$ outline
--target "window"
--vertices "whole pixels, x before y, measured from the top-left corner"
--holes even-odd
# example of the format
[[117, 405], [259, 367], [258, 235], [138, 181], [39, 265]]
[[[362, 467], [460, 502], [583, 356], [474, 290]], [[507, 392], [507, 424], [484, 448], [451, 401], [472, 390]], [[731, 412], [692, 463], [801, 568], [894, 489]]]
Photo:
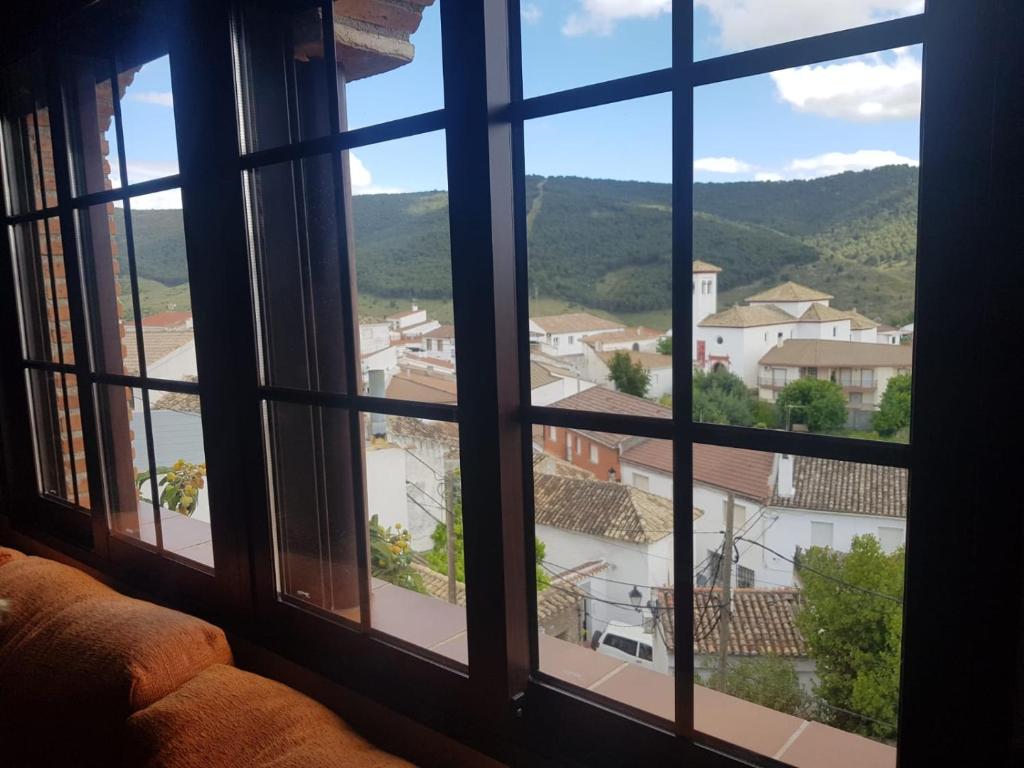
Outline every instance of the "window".
[[605, 639], [604, 644], [630, 656], [637, 656], [638, 641], [611, 634]]
[[[671, 3], [519, 2], [111, 2], [46, 17], [43, 54], [7, 64], [17, 47], [3, 46], [0, 304], [4, 499], [18, 499], [16, 531], [50, 531], [49, 544], [132, 583], [141, 572], [180, 608], [194, 605], [255, 643], [447, 732], [466, 722], [488, 754], [522, 750], [525, 763], [622, 761], [600, 738], [613, 732], [635, 763], [767, 761], [821, 768], [838, 751], [858, 763], [942, 762], [952, 738], [929, 729], [945, 692], [925, 672], [961, 660], [964, 636], [1005, 636], [1013, 612], [950, 619], [940, 600], [971, 596], [954, 583], [941, 595], [913, 587], [902, 615], [908, 467], [914, 465], [914, 503], [930, 510], [915, 526], [910, 585], [936, 583], [947, 548], [975, 561], [977, 522], [952, 517], [994, 490], [961, 491], [953, 457], [1002, 478], [990, 413], [967, 421], [953, 445], [932, 422], [953, 411], [944, 386], [915, 389], [913, 433], [877, 434], [872, 420], [822, 423], [784, 388], [814, 365], [859, 404], [879, 386], [873, 366], [940, 381], [949, 359], [997, 359], [996, 334], [954, 294], [981, 270], [1002, 286], [1019, 266], [996, 244], [1015, 193], [1005, 171], [1006, 56], [994, 4], [923, 4], [832, 3], [822, 12], [767, 3]], [[830, 600], [845, 620], [867, 604], [879, 627], [907, 626], [903, 639], [861, 632], [834, 658], [810, 640], [785, 662], [820, 676], [860, 658], [885, 659], [885, 696], [833, 698], [853, 689], [841, 680], [805, 708], [780, 714], [713, 675], [720, 651], [765, 637], [756, 617], [784, 618], [793, 600]], [[593, 356], [573, 354], [596, 333], [642, 360], [671, 328], [678, 337], [672, 369], [618, 391], [588, 370]], [[849, 312], [853, 324], [920, 325], [916, 346], [892, 344], [814, 338], [813, 320]], [[1011, 701], [1012, 642], [981, 660], [996, 701]], [[979, 749], [998, 741], [972, 710], [961, 724]], [[626, 660], [594, 648], [597, 631], [624, 643]], [[836, 361], [807, 351], [859, 344], [856, 355]], [[529, 396], [535, 379], [561, 395], [541, 405]], [[1008, 572], [1012, 520], [994, 566]], [[739, 497], [727, 543], [723, 496]], [[511, 705], [524, 711], [510, 732], [499, 722]], [[980, 385], [981, 400], [1005, 374], [997, 370]], [[960, 254], [967, 239], [979, 245], [967, 268]], [[758, 613], [767, 594], [781, 613]], [[929, 92], [921, 131], [921, 77]]]
[[812, 521], [810, 524], [810, 542], [812, 547], [833, 547], [833, 531], [834, 527], [832, 523]]

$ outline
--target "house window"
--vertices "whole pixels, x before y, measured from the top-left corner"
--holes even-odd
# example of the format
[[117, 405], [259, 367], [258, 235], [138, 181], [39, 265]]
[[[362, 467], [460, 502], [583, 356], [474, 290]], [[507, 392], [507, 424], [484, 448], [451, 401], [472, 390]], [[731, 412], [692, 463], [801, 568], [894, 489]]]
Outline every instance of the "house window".
[[551, 441], [557, 441], [558, 437], [558, 430], [555, 426], [550, 426], [546, 429], [548, 429], [548, 436]]
[[649, 490], [650, 482], [649, 476], [634, 471], [633, 476], [633, 485], [642, 490]]
[[737, 566], [737, 587], [742, 588], [755, 588], [755, 570], [742, 566]]
[[599, 450], [596, 444], [591, 443], [590, 448], [590, 464], [597, 464], [599, 461]]
[[834, 534], [833, 527], [833, 523], [813, 521], [810, 523], [811, 547], [826, 547], [830, 548], [834, 546], [833, 538]]
[[571, 334], [568, 338], [568, 343], [570, 346], [574, 344], [574, 336], [571, 336]]
[[575, 443], [575, 451], [577, 455], [581, 454], [582, 448], [582, 442], [580, 438], [576, 436]]
[[889, 526], [880, 526], [878, 530], [878, 536], [881, 547], [884, 552], [889, 553], [895, 552], [899, 547], [903, 546], [905, 539], [905, 531], [901, 528]]

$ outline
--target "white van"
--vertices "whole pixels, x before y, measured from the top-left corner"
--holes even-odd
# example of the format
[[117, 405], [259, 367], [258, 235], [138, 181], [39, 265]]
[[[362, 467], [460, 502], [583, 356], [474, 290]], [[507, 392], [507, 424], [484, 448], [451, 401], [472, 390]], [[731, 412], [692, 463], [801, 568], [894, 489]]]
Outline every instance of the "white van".
[[616, 621], [610, 621], [604, 631], [596, 631], [592, 643], [592, 648], [600, 653], [623, 661], [632, 662], [647, 668], [654, 669], [652, 641], [653, 637], [650, 633], [644, 632], [642, 627], [631, 625]]

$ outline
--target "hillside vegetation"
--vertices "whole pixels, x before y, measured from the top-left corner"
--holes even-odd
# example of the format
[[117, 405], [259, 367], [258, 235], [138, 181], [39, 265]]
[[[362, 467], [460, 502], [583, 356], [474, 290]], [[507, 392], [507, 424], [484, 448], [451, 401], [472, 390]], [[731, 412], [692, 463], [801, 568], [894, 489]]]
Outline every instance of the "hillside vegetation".
[[[834, 293], [836, 307], [855, 307], [862, 313], [893, 324], [912, 319], [916, 236], [917, 170], [901, 165], [810, 180], [775, 182], [701, 183], [694, 185], [693, 256], [720, 266], [719, 305], [722, 309], [780, 281], [793, 280]], [[527, 177], [527, 217], [531, 303], [549, 309], [587, 309], [629, 321], [668, 324], [670, 315], [672, 206], [671, 185], [578, 178]], [[451, 278], [447, 194], [443, 192], [356, 196], [353, 201], [358, 286], [367, 306], [361, 310], [372, 315], [419, 300], [450, 311]], [[167, 288], [187, 282], [180, 211], [135, 211], [133, 215], [139, 276]], [[164, 298], [148, 282], [153, 296], [143, 302], [145, 312]], [[118, 210], [118, 233], [124, 233]]]

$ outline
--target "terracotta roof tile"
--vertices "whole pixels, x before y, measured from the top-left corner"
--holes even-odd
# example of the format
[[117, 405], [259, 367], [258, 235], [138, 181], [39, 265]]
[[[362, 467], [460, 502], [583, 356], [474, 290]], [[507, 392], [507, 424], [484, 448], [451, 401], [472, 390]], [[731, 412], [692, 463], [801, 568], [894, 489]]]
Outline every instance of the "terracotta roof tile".
[[793, 456], [795, 494], [791, 499], [774, 494], [768, 502], [769, 506], [899, 518], [905, 518], [908, 487], [908, 469], [800, 456]]
[[807, 301], [830, 300], [834, 296], [794, 282], [789, 281], [747, 298], [747, 302], [788, 302]]
[[[798, 589], [770, 589], [736, 588], [732, 590], [730, 632], [728, 654], [734, 656], [752, 656], [773, 655], [792, 658], [806, 657], [808, 653], [806, 643], [796, 625], [795, 618], [802, 604], [802, 598]], [[715, 606], [721, 599], [721, 589], [693, 587], [694, 653], [715, 654], [719, 653], [719, 634], [716, 630], [717, 611]], [[659, 627], [667, 647], [674, 653], [676, 646], [672, 590], [658, 591]]]
[[[552, 403], [550, 407], [556, 408], [659, 418], [671, 418], [672, 411], [656, 402], [603, 387], [597, 386]], [[627, 435], [581, 430], [574, 430], [605, 445], [616, 447], [628, 440], [634, 439]]]
[[142, 317], [142, 324], [144, 328], [167, 328], [184, 325], [188, 320], [192, 319], [192, 312], [188, 311], [165, 311]]
[[408, 370], [404, 370], [393, 376], [386, 389], [386, 397], [392, 398], [435, 403], [454, 404], [457, 399], [457, 390], [455, 380], [449, 377], [443, 378], [439, 375], [426, 375]]
[[569, 478], [591, 480], [596, 479], [594, 474], [588, 470], [544, 452], [534, 451], [532, 465], [535, 474], [546, 474]]
[[661, 540], [673, 531], [673, 506], [669, 500], [624, 484], [595, 480], [574, 479], [538, 473], [534, 478], [536, 523], [602, 537], [635, 543], [646, 544]]
[[825, 305], [821, 303], [812, 303], [798, 319], [802, 322], [829, 322], [847, 320], [852, 320], [849, 312], [839, 310]]
[[453, 325], [447, 324], [449, 325], [442, 325], [423, 334], [421, 338], [440, 339], [446, 340], [455, 338], [455, 330]]
[[796, 318], [783, 310], [773, 305], [757, 306], [737, 306], [709, 316], [698, 323], [698, 327], [713, 327], [744, 328], [795, 322]]
[[628, 342], [647, 341], [665, 336], [666, 332], [660, 331], [642, 326], [638, 326], [619, 331], [612, 331], [588, 335], [584, 340], [587, 345], [594, 346], [604, 344]]
[[880, 331], [883, 327], [877, 322], [859, 313], [855, 310], [850, 310], [845, 313], [851, 321], [851, 330], [868, 330], [872, 328], [878, 328]]
[[905, 345], [812, 339], [788, 339], [780, 346], [773, 347], [758, 361], [762, 365], [830, 368], [837, 367], [879, 367], [910, 368], [912, 363], [912, 347]]
[[694, 260], [692, 263], [692, 273], [713, 273], [722, 272], [721, 268], [701, 260]]
[[559, 315], [530, 318], [534, 323], [547, 333], [561, 333], [599, 331], [611, 331], [623, 328], [622, 323], [604, 319], [588, 313], [567, 313]]
[[[703, 444], [693, 444], [693, 463], [694, 481], [733, 492], [750, 499], [764, 502], [771, 496], [774, 471], [774, 454], [765, 452]], [[671, 475], [673, 471], [672, 444], [667, 440], [647, 439], [622, 451], [622, 461], [640, 465]]]
[[[194, 342], [194, 333], [193, 329], [183, 330], [167, 330], [160, 328], [144, 327], [143, 336], [147, 365], [151, 366], [186, 345]], [[124, 371], [130, 375], [139, 375], [140, 371], [138, 352], [137, 337], [133, 325], [126, 325], [124, 343]]]
[[560, 381], [560, 378], [552, 374], [550, 370], [541, 364], [531, 360], [530, 365], [530, 383], [531, 389], [536, 389], [543, 386]]
[[634, 364], [638, 362], [647, 369], [660, 369], [671, 368], [672, 364], [672, 356], [660, 354], [652, 352], [641, 352], [629, 350], [616, 350], [612, 351], [597, 352], [597, 354], [607, 365], [618, 354], [626, 354]]

